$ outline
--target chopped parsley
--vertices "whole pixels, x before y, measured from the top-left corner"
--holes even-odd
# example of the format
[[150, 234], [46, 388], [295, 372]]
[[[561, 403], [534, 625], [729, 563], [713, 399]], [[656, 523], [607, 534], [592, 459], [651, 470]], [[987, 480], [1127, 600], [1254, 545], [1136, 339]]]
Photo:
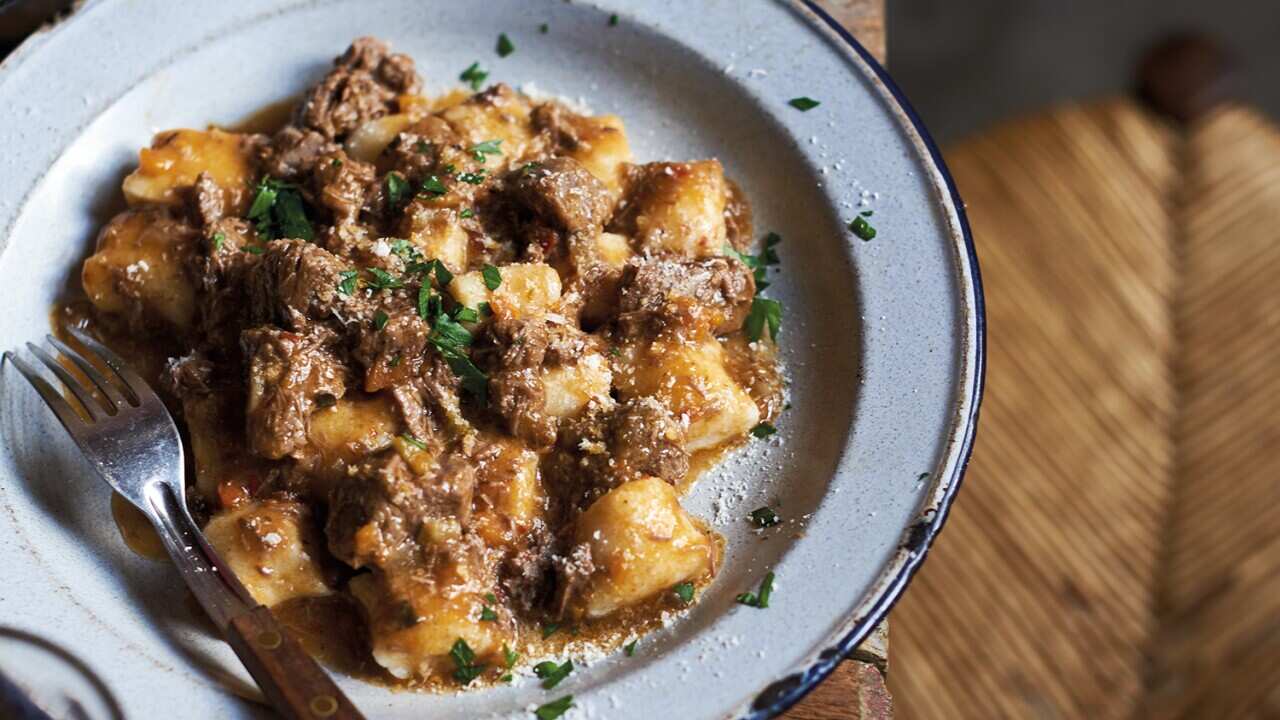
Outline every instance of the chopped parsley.
[[342, 158], [334, 157], [331, 161], [331, 166], [335, 168], [340, 168], [343, 164]]
[[547, 639], [560, 629], [560, 625], [553, 623], [551, 624], [547, 624], [542, 627], [541, 633], [543, 639]]
[[340, 281], [337, 286], [337, 291], [343, 295], [351, 295], [355, 293], [359, 283], [359, 273], [355, 270], [348, 270], [339, 273]]
[[256, 255], [260, 255], [265, 252], [266, 248], [262, 246], [246, 246], [242, 249], [246, 252]]
[[791, 99], [788, 103], [790, 106], [804, 112], [811, 110], [819, 106], [821, 103], [809, 97], [802, 96]]
[[421, 154], [425, 154], [430, 152], [432, 144], [424, 140], [419, 139], [413, 146], [415, 151]]
[[392, 206], [398, 205], [405, 196], [408, 189], [408, 181], [397, 172], [391, 172], [386, 175], [386, 187], [389, 201]]
[[394, 368], [399, 366], [401, 362], [402, 358], [401, 354], [397, 353], [396, 355], [391, 358], [388, 362], [388, 367]]
[[406, 433], [400, 436], [401, 440], [410, 445], [411, 445], [419, 450], [427, 450], [427, 444], [410, 434]]
[[367, 281], [368, 286], [376, 290], [387, 289], [395, 289], [403, 287], [403, 281], [385, 270], [374, 267], [370, 267], [365, 270], [372, 276], [372, 280]]
[[481, 621], [492, 622], [497, 620], [498, 616], [495, 610], [487, 605], [482, 607], [480, 617]]
[[469, 184], [476, 185], [482, 184], [484, 182], [487, 170], [482, 168], [475, 172], [465, 172], [457, 175], [458, 180]]
[[540, 720], [555, 720], [559, 718], [573, 706], [573, 695], [568, 695], [542, 705], [535, 710], [535, 716]]
[[295, 238], [310, 241], [314, 239], [314, 232], [306, 213], [302, 197], [296, 186], [265, 176], [256, 186], [256, 192], [247, 217], [255, 222], [258, 235], [266, 240], [285, 238]]
[[634, 656], [638, 640], [634, 640], [624, 646], [624, 652], [626, 656], [630, 657]]
[[503, 154], [500, 148], [502, 141], [501, 139], [492, 139], [477, 144], [471, 147], [470, 151], [477, 162], [485, 163], [488, 155], [501, 155]]
[[875, 214], [873, 210], [868, 209], [859, 213], [861, 217], [867, 218], [871, 217]]
[[694, 585], [690, 582], [682, 582], [673, 587], [674, 594], [686, 605], [692, 602], [694, 595]]
[[383, 310], [378, 310], [374, 317], [374, 324], [376, 329], [380, 331], [384, 329], [389, 321], [389, 317]]
[[610, 15], [608, 22], [608, 25], [612, 27], [619, 25], [619, 15], [615, 13]]
[[486, 666], [475, 664], [475, 653], [464, 639], [460, 638], [453, 645], [449, 654], [455, 665], [454, 679], [466, 686], [483, 672]]
[[424, 283], [420, 286], [417, 301], [417, 310], [419, 317], [425, 320], [429, 320], [435, 314], [433, 311], [433, 301], [439, 302], [438, 297], [433, 294], [430, 284]]
[[776, 434], [777, 428], [770, 423], [766, 422], [762, 422], [754, 426], [750, 431], [751, 435], [759, 440], [770, 436]]
[[849, 230], [853, 232], [855, 236], [864, 241], [869, 241], [875, 238], [877, 233], [875, 229], [862, 215], [854, 219], [848, 226]]
[[755, 510], [750, 513], [750, 519], [753, 525], [762, 529], [775, 526], [779, 524], [781, 520], [777, 513], [769, 506], [765, 506]]
[[477, 309], [482, 317], [487, 317], [492, 315], [492, 311], [489, 302], [482, 302], [478, 304]]
[[486, 264], [482, 269], [482, 275], [484, 283], [487, 289], [491, 291], [496, 291], [502, 282], [500, 270], [496, 267], [492, 265]]
[[534, 671], [537, 676], [543, 680], [542, 685], [543, 689], [552, 689], [565, 679], [574, 669], [572, 660], [567, 660], [562, 664], [558, 665], [550, 661], [546, 661], [539, 663], [534, 667]]
[[470, 208], [464, 208], [460, 213], [460, 217], [466, 219], [473, 218], [475, 215], [474, 211]]
[[753, 607], [760, 609], [766, 609], [769, 605], [769, 600], [773, 589], [774, 575], [773, 571], [766, 574], [760, 586], [758, 593], [741, 593], [735, 598], [738, 603]]
[[549, 31], [549, 24], [543, 23], [539, 25], [539, 32], [542, 34], [547, 34]]
[[510, 671], [518, 659], [519, 655], [513, 651], [504, 643], [502, 647], [503, 658], [507, 672], [500, 677], [500, 681], [508, 683], [513, 682], [513, 676]]
[[436, 197], [447, 195], [448, 189], [437, 175], [431, 175], [422, 181], [420, 192]]
[[782, 307], [778, 301], [757, 296], [753, 300], [749, 315], [744, 325], [749, 340], [754, 343], [764, 337], [764, 330], [767, 324], [770, 338], [776, 340], [780, 328]]
[[465, 322], [474, 323], [479, 321], [479, 314], [477, 310], [463, 306], [461, 306], [453, 313], [453, 319], [458, 322]]
[[508, 36], [504, 33], [500, 33], [497, 40], [496, 51], [500, 57], [506, 57], [512, 53], [516, 48]]
[[490, 74], [481, 68], [479, 62], [474, 62], [461, 73], [459, 77], [460, 80], [469, 84], [472, 89], [476, 91], [480, 90], [488, 76]]
[[212, 237], [212, 249], [216, 252], [221, 249], [225, 241], [225, 234], [221, 232], [215, 232]]

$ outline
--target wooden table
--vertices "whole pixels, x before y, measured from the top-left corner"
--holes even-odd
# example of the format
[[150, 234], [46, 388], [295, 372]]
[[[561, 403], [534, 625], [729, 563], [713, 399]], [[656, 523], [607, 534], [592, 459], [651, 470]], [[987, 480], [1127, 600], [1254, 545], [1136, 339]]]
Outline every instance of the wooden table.
[[[888, 635], [887, 621], [876, 628], [866, 641], [827, 680], [784, 716], [785, 720], [889, 720], [893, 715], [892, 703], [885, 685], [884, 675], [888, 660]], [[885, 44], [884, 0], [818, 0], [830, 13], [847, 27], [864, 46], [882, 62], [885, 58]]]

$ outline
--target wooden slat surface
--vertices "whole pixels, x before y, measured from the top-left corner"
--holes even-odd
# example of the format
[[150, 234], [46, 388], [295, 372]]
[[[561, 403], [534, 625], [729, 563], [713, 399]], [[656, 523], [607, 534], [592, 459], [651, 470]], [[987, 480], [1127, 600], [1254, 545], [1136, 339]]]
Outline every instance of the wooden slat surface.
[[893, 613], [895, 667], [889, 678], [900, 718], [1119, 718], [1131, 716], [1142, 696], [1144, 650], [1153, 628], [1154, 588], [1170, 491], [1174, 449], [1170, 436], [1175, 410], [1172, 371], [1175, 260], [1171, 198], [1177, 177], [1176, 143], [1170, 131], [1126, 100], [1068, 109], [1008, 124], [952, 149], [947, 158], [968, 206], [985, 284], [989, 335], [988, 382], [973, 460], [949, 521], [917, 578]]

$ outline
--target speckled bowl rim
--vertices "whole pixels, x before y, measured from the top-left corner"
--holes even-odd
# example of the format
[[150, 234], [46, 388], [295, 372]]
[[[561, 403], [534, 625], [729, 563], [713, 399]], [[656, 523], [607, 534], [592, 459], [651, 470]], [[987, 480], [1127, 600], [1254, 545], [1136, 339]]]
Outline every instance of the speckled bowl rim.
[[947, 477], [934, 477], [927, 501], [909, 526], [871, 592], [843, 628], [830, 635], [825, 647], [807, 662], [760, 691], [748, 709], [741, 713], [742, 720], [766, 720], [785, 712], [826, 679], [892, 609], [923, 562], [931, 546], [944, 525], [971, 456], [985, 383], [986, 361], [986, 328], [985, 303], [975, 246], [961, 196], [938, 147], [917, 112], [883, 66], [870, 53], [851, 33], [813, 0], [786, 0], [820, 33], [839, 39], [847, 55], [875, 85], [899, 120], [921, 158], [928, 160], [940, 183], [938, 201], [950, 215], [952, 240], [967, 258], [968, 282], [973, 296], [958, 298], [963, 315], [956, 331], [973, 331], [972, 360], [962, 351], [961, 374], [973, 376], [968, 398], [956, 398], [959, 408], [968, 405], [968, 413], [954, 418], [945, 460], [954, 468]]
[[[792, 8], [816, 33], [832, 38], [865, 79], [869, 79], [895, 117], [913, 147], [932, 172], [938, 204], [948, 220], [950, 238], [968, 270], [960, 279], [959, 288], [970, 292], [957, 298], [962, 317], [953, 330], [963, 339], [972, 336], [972, 347], [961, 347], [959, 374], [969, 394], [955, 397], [957, 413], [952, 422], [941, 467], [952, 467], [947, 476], [933, 476], [927, 498], [902, 536], [895, 551], [851, 617], [822, 644], [824, 648], [797, 665], [786, 676], [761, 689], [751, 702], [731, 714], [744, 720], [765, 720], [781, 715], [806, 696], [833, 672], [889, 613], [911, 581], [943, 526], [963, 479], [972, 451], [985, 384], [986, 364], [986, 315], [981, 275], [971, 230], [960, 194], [939, 149], [917, 112], [886, 70], [848, 30], [813, 0], [774, 0]], [[33, 33], [0, 62], [1, 74], [38, 49], [54, 30], [73, 17], [79, 3]]]

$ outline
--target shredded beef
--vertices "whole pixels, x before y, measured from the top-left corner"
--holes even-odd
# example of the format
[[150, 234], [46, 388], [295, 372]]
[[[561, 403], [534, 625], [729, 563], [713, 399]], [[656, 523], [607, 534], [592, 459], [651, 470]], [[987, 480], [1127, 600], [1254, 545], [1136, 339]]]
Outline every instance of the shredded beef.
[[740, 329], [749, 312], [755, 292], [753, 272], [737, 259], [718, 257], [690, 261], [635, 259], [626, 266], [621, 282], [620, 313], [629, 323], [664, 322], [675, 324], [699, 323], [720, 335]]
[[241, 340], [248, 374], [248, 397], [246, 409], [246, 436], [250, 450], [261, 457], [277, 459], [293, 454], [305, 446], [310, 417], [317, 396], [343, 397], [346, 387], [346, 367], [326, 346], [334, 341], [324, 333], [301, 335], [268, 326], [245, 331]]
[[317, 131], [330, 140], [339, 140], [365, 122], [395, 111], [395, 100], [398, 94], [415, 92], [420, 85], [412, 61], [408, 56], [390, 54], [387, 44], [373, 38], [360, 38], [341, 56], [335, 60], [335, 66], [318, 85], [307, 94], [294, 117], [299, 126]]

